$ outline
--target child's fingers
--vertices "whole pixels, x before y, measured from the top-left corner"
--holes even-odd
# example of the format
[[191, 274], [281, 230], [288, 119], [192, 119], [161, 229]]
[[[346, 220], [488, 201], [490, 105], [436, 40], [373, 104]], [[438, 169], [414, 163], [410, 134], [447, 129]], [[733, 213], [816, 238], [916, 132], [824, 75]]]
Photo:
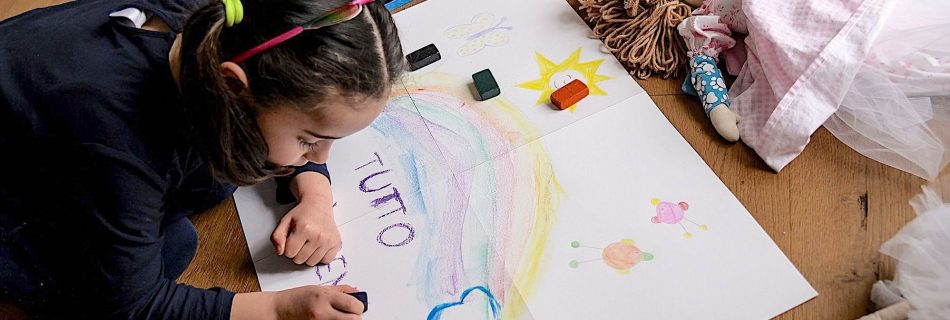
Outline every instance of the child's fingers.
[[340, 311], [347, 313], [359, 315], [363, 313], [363, 303], [359, 299], [344, 293], [332, 295], [330, 302], [331, 302], [331, 306]]
[[319, 263], [320, 263], [323, 256], [318, 256], [317, 251], [313, 251], [315, 252], [309, 256], [305, 263], [310, 266], [315, 266]]
[[275, 248], [277, 255], [283, 255], [284, 253], [285, 245], [289, 231], [290, 224], [292, 219], [287, 215], [282, 218], [272, 234], [271, 240]]
[[287, 238], [286, 245], [284, 256], [289, 258], [293, 258], [297, 256], [302, 248], [306, 243], [306, 239], [302, 235], [293, 233]]
[[[308, 260], [312, 259], [318, 262], [323, 261], [326, 255], [330, 248], [330, 247], [326, 245], [321, 245], [323, 246], [318, 247], [309, 258]], [[314, 265], [316, 264], [315, 262]]]
[[323, 263], [328, 264], [333, 261], [332, 260], [336, 258], [341, 248], [339, 247], [333, 247], [324, 255], [323, 259], [319, 261], [314, 263], [314, 265], [317, 263]]
[[327, 320], [357, 320], [361, 319], [361, 316], [359, 315], [337, 311]]
[[314, 312], [313, 316], [307, 318], [307, 319], [322, 320], [358, 320], [361, 318], [360, 315], [347, 312], [339, 309], [332, 304], [332, 298], [330, 307], [325, 305], [321, 307], [322, 311]]
[[341, 292], [347, 293], [351, 293], [358, 292], [358, 289], [349, 285], [338, 285], [334, 286], [331, 286], [327, 287]]
[[315, 241], [308, 240], [299, 251], [293, 258], [293, 262], [296, 264], [301, 264], [307, 262], [309, 258], [313, 255], [313, 253], [319, 249], [319, 243]]

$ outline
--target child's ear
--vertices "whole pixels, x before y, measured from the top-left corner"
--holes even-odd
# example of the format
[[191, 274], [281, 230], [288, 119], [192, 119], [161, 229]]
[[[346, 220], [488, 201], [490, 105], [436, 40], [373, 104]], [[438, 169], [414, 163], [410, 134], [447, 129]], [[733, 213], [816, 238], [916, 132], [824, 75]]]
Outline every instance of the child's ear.
[[221, 70], [221, 74], [232, 91], [239, 92], [247, 88], [248, 88], [248, 81], [247, 76], [243, 69], [238, 65], [229, 61], [221, 63], [220, 70]]

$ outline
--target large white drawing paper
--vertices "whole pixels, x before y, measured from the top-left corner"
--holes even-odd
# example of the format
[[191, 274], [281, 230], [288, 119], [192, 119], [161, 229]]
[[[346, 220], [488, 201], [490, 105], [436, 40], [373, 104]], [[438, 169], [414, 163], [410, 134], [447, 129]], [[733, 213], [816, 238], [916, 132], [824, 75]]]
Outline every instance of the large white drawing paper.
[[[315, 267], [299, 266], [275, 254], [269, 238], [280, 217], [292, 207], [275, 204], [273, 182], [239, 189], [235, 198], [262, 290], [277, 290], [310, 284], [351, 284], [369, 293], [370, 306], [365, 319], [695, 319], [760, 319], [775, 316], [815, 296], [815, 292], [750, 215], [663, 116], [653, 103], [612, 56], [603, 52], [599, 40], [586, 38], [591, 31], [565, 2], [544, 0], [504, 1], [431, 0], [395, 15], [406, 52], [434, 43], [442, 53], [443, 60], [405, 76], [382, 115], [369, 128], [335, 143], [329, 160], [335, 203], [334, 213], [343, 238], [343, 250], [331, 264]], [[546, 96], [575, 78], [587, 83], [592, 94], [570, 110], [554, 111]], [[482, 102], [473, 99], [471, 74], [489, 68], [501, 86], [502, 96]]]

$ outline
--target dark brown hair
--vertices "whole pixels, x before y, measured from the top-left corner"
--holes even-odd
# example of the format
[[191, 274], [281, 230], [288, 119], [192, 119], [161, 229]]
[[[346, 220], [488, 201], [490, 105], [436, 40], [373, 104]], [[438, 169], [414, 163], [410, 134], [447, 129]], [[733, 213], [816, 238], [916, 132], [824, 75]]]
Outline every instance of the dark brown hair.
[[314, 106], [332, 96], [357, 100], [361, 98], [378, 98], [387, 95], [392, 85], [406, 68], [396, 28], [390, 14], [379, 1], [365, 5], [363, 12], [352, 20], [328, 27], [305, 32], [240, 64], [249, 78], [247, 89], [237, 80], [221, 76], [220, 64], [247, 50], [299, 24], [322, 15], [348, 1], [344, 0], [244, 0], [244, 21], [232, 27], [224, 27], [225, 14], [223, 4], [217, 1], [200, 8], [188, 18], [183, 30], [180, 55], [180, 82], [183, 99], [193, 121], [191, 135], [205, 156], [214, 175], [221, 180], [241, 185], [251, 184], [275, 175], [286, 174], [288, 170], [266, 162], [268, 149], [256, 121], [257, 112], [280, 106], [292, 106], [305, 113], [313, 112]]

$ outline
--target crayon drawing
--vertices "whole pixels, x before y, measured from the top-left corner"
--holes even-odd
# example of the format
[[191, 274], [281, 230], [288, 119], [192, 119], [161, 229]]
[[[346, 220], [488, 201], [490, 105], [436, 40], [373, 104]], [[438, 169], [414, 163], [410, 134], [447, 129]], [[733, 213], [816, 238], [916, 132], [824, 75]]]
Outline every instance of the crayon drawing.
[[[538, 105], [548, 103], [551, 93], [576, 79], [580, 80], [588, 86], [590, 91], [590, 95], [598, 95], [605, 96], [608, 94], [597, 84], [601, 82], [613, 79], [612, 77], [598, 73], [600, 66], [604, 61], [603, 59], [581, 62], [581, 49], [578, 48], [562, 62], [556, 64], [540, 53], [536, 52], [536, 61], [540, 78], [518, 84], [517, 87], [532, 90], [539, 91], [540, 95], [536, 103]], [[577, 105], [568, 108], [572, 113]]]
[[509, 39], [508, 33], [514, 28], [507, 24], [507, 17], [502, 17], [496, 22], [494, 15], [486, 13], [482, 13], [477, 15], [471, 19], [471, 23], [455, 26], [449, 29], [445, 32], [445, 36], [451, 39], [459, 39], [465, 42], [457, 51], [458, 55], [463, 57], [475, 54], [483, 50], [486, 46], [495, 47], [499, 47], [508, 43]]
[[423, 252], [444, 252], [435, 256], [420, 256], [418, 279], [424, 283], [441, 279], [443, 283], [431, 283], [422, 287], [443, 288], [446, 294], [456, 295], [461, 283], [445, 283], [445, 279], [460, 279], [461, 268], [464, 264], [461, 254], [444, 250], [460, 247], [459, 222], [475, 219], [490, 237], [485, 243], [495, 260], [490, 262], [484, 272], [490, 287], [495, 289], [504, 308], [503, 314], [514, 315], [522, 311], [523, 306], [508, 301], [505, 296], [506, 280], [512, 281], [520, 290], [522, 299], [529, 297], [544, 266], [542, 259], [547, 245], [546, 237], [554, 223], [560, 200], [564, 192], [557, 179], [543, 145], [535, 144], [525, 146], [516, 156], [501, 156], [514, 148], [512, 144], [521, 140], [524, 135], [536, 135], [537, 130], [517, 108], [503, 98], [498, 98], [485, 102], [477, 102], [458, 89], [464, 81], [459, 78], [446, 75], [432, 75], [416, 79], [415, 86], [407, 87], [408, 97], [396, 97], [392, 103], [403, 108], [414, 107], [423, 118], [451, 171], [458, 188], [445, 202], [453, 204], [439, 216], [433, 214], [426, 233], [439, 235], [422, 241]]
[[650, 220], [655, 224], [678, 224], [684, 231], [683, 236], [688, 239], [692, 238], [693, 234], [689, 232], [682, 222], [685, 221], [695, 225], [699, 230], [708, 231], [708, 226], [705, 224], [699, 224], [685, 217], [686, 212], [689, 208], [689, 205], [685, 202], [674, 203], [672, 202], [662, 201], [657, 198], [651, 199], [651, 203], [655, 208], [655, 214]]
[[619, 274], [629, 274], [631, 268], [643, 261], [650, 261], [654, 259], [653, 254], [643, 251], [635, 245], [633, 239], [625, 239], [612, 243], [603, 248], [582, 245], [579, 241], [572, 241], [570, 245], [576, 249], [581, 248], [601, 250], [601, 258], [579, 261], [575, 260], [571, 260], [569, 264], [570, 268], [577, 268], [582, 264], [595, 261], [602, 261], [608, 266], [612, 268]]
[[444, 303], [436, 306], [432, 309], [426, 318], [428, 320], [437, 320], [442, 319], [442, 317], [446, 311], [458, 306], [464, 305], [467, 301], [468, 296], [473, 292], [485, 294], [484, 295], [487, 301], [488, 307], [490, 310], [490, 319], [499, 319], [500, 315], [499, 310], [501, 307], [490, 291], [486, 288], [482, 286], [477, 286], [466, 289], [461, 295], [458, 301]]

